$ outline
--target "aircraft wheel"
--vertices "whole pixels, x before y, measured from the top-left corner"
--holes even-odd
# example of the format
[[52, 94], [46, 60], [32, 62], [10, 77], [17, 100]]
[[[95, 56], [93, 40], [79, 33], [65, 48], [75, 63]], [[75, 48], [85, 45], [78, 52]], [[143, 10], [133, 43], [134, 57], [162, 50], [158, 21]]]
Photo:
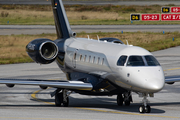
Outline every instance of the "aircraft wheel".
[[117, 102], [118, 106], [122, 106], [123, 104], [123, 100], [124, 102], [122, 95], [123, 94], [118, 94], [117, 97]]
[[61, 105], [63, 102], [63, 94], [61, 93], [59, 93], [55, 95], [55, 105], [57, 106], [61, 106]]
[[148, 113], [152, 112], [151, 111], [151, 108], [148, 104], [145, 108], [145, 112]]
[[67, 97], [66, 99], [68, 100], [64, 101], [63, 100], [63, 105], [64, 107], [68, 107], [69, 105], [69, 98]]
[[126, 104], [124, 105], [129, 106], [130, 104], [130, 100], [127, 100], [123, 102]]
[[139, 108], [139, 112], [141, 113], [145, 113], [145, 109], [144, 105], [141, 105]]
[[139, 112], [142, 113], [150, 113], [151, 112], [151, 108], [148, 104], [147, 106], [141, 105], [139, 108]]

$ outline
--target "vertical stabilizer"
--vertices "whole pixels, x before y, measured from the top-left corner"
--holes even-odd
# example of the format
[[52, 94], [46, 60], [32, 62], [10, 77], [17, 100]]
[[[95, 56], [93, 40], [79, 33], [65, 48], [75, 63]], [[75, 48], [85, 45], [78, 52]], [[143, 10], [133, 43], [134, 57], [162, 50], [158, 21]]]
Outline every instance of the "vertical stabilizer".
[[72, 32], [66, 13], [63, 5], [62, 0], [51, 0], [52, 6], [54, 17], [54, 18], [56, 29], [58, 39], [63, 38], [65, 38], [74, 37], [76, 34]]

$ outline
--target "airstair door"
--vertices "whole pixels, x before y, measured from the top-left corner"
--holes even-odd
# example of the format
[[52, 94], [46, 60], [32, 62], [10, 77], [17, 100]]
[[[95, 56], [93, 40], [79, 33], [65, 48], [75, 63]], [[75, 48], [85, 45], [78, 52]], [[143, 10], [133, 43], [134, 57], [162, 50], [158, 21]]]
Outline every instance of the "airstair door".
[[74, 52], [74, 54], [72, 60], [73, 67], [76, 68], [77, 55], [78, 50], [77, 48]]

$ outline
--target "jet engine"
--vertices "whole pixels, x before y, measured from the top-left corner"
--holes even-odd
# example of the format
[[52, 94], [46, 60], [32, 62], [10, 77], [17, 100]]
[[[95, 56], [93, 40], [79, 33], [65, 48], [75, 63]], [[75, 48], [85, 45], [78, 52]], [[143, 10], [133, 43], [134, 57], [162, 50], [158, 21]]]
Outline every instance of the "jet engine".
[[43, 64], [48, 64], [54, 61], [57, 56], [58, 52], [58, 47], [53, 41], [49, 39], [45, 39], [41, 38], [42, 39], [36, 39], [32, 41], [26, 46], [26, 50], [28, 54], [35, 62]]
[[14, 84], [6, 84], [6, 86], [11, 88], [15, 86]]

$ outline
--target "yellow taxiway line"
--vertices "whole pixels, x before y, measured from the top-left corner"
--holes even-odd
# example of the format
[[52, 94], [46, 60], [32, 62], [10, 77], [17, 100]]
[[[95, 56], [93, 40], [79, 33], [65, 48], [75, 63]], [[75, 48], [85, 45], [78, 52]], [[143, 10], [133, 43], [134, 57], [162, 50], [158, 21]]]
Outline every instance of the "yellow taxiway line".
[[74, 119], [60, 118], [39, 118], [25, 117], [0, 117], [0, 119], [15, 119], [22, 120], [20, 119], [25, 120], [88, 120], [86, 119]]
[[164, 71], [168, 71], [180, 69], [180, 67], [178, 68], [174, 68], [163, 70]]
[[[124, 114], [131, 115], [146, 116], [154, 117], [167, 118], [175, 118], [179, 119], [180, 117], [167, 116], [155, 115], [149, 114], [145, 114], [131, 113], [125, 112], [111, 111], [97, 109], [87, 108], [78, 107], [74, 107], [74, 108], [79, 109], [87, 110], [101, 112], [109, 113]], [[41, 91], [43, 90], [39, 90], [34, 92], [31, 94], [31, 96], [32, 98], [40, 102], [47, 103], [45, 104], [56, 105], [53, 103], [44, 101], [37, 98], [36, 95], [37, 94]]]

